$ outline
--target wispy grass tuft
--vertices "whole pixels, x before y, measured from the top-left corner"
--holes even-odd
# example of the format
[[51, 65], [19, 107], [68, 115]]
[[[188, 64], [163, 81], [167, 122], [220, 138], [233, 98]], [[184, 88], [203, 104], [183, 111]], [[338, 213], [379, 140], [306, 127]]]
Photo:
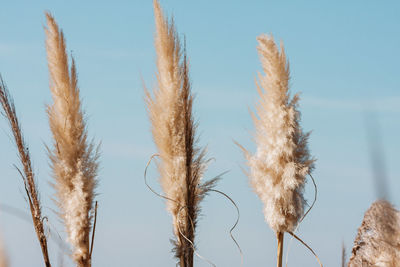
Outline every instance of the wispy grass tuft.
[[44, 231], [43, 218], [41, 210], [41, 205], [38, 191], [30, 156], [29, 149], [24, 140], [14, 104], [14, 102], [8, 91], [6, 86], [1, 76], [0, 77], [0, 100], [3, 110], [3, 114], [7, 120], [11, 129], [18, 152], [19, 157], [22, 169], [16, 167], [24, 183], [24, 186], [31, 213], [32, 219], [36, 234], [37, 235], [44, 259], [45, 266], [49, 267], [51, 266], [48, 253], [47, 239]]

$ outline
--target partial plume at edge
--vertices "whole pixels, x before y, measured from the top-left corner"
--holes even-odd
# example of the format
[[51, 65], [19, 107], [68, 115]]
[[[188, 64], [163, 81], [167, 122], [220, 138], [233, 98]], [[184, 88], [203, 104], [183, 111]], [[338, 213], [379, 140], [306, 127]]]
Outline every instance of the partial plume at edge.
[[364, 218], [355, 239], [351, 257], [348, 265], [349, 267], [374, 266], [396, 267], [400, 266], [400, 212], [396, 209], [386, 200], [380, 200], [373, 203], [369, 209], [365, 213]]

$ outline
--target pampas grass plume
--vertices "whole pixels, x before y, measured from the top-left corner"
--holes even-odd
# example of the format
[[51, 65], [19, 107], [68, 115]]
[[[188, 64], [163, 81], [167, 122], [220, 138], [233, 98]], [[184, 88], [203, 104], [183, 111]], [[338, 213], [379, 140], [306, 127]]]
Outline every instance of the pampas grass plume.
[[46, 12], [47, 24], [46, 31], [46, 46], [49, 72], [50, 76], [50, 89], [52, 94], [53, 104], [48, 107], [49, 124], [53, 135], [54, 143], [53, 149], [49, 151], [54, 180], [53, 186], [56, 190], [57, 203], [60, 209], [60, 216], [65, 224], [69, 242], [73, 248], [73, 259], [78, 266], [86, 267], [91, 265], [89, 246], [89, 239], [92, 223], [91, 211], [93, 207], [93, 201], [95, 194], [94, 190], [97, 183], [98, 154], [93, 143], [88, 141], [84, 117], [79, 94], [75, 64], [72, 58], [72, 67], [69, 71], [64, 37], [53, 17]]
[[272, 36], [264, 34], [257, 38], [259, 44], [257, 48], [265, 75], [259, 74], [256, 84], [260, 99], [256, 107], [256, 113], [251, 113], [256, 130], [255, 139], [257, 147], [256, 153], [252, 154], [240, 145], [246, 156], [250, 170], [248, 174], [252, 186], [255, 192], [264, 204], [264, 216], [270, 227], [275, 231], [278, 243], [277, 250], [277, 266], [281, 267], [282, 263], [284, 232], [292, 233], [304, 213], [304, 201], [303, 193], [306, 175], [311, 172], [314, 166], [314, 159], [311, 158], [307, 145], [309, 133], [303, 133], [299, 123], [300, 119], [300, 114], [298, 110], [298, 94], [291, 98], [289, 92], [289, 67], [282, 42], [279, 50]]
[[276, 233], [293, 231], [302, 215], [303, 215], [304, 205], [303, 191], [305, 182], [305, 176], [312, 171], [314, 161], [311, 157], [307, 147], [308, 133], [304, 133], [299, 125], [300, 115], [298, 108], [299, 96], [289, 97], [289, 69], [283, 45], [279, 48], [272, 37], [264, 34], [257, 38], [259, 44], [257, 48], [265, 75], [258, 74], [257, 87], [260, 99], [256, 107], [256, 114], [252, 113], [253, 120], [256, 128], [255, 140], [257, 147], [257, 152], [253, 155], [243, 148], [250, 168], [249, 176], [251, 185], [264, 204], [264, 211], [265, 219]]
[[348, 267], [370, 267], [374, 266], [379, 267], [396, 267], [400, 266], [400, 253], [399, 249], [400, 245], [400, 212], [393, 207], [387, 200], [380, 200], [373, 203], [369, 209], [365, 213], [364, 218], [357, 234], [352, 251], [352, 253]]
[[201, 179], [206, 166], [205, 157], [205, 150], [197, 147], [195, 133], [196, 127], [192, 115], [192, 108], [193, 98], [191, 94], [186, 54], [182, 57], [181, 46], [174, 25], [165, 18], [158, 1], [154, 0], [154, 7], [156, 27], [155, 44], [157, 59], [157, 88], [153, 90], [152, 94], [146, 90], [146, 102], [149, 116], [152, 126], [152, 134], [160, 155], [161, 161], [158, 167], [161, 178], [160, 180], [165, 196], [173, 200], [167, 201], [167, 210], [172, 214], [174, 233], [176, 237], [175, 248], [176, 256], [180, 261], [181, 266], [193, 266], [193, 249], [190, 242], [194, 243], [195, 231], [198, 214], [200, 209], [199, 204], [207, 192], [215, 183], [215, 179], [202, 184]]

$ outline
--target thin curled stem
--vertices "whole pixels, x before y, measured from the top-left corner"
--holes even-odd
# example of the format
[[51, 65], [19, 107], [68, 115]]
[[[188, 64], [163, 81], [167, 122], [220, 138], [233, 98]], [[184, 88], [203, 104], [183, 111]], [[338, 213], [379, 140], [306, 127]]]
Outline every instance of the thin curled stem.
[[[311, 205], [301, 218], [299, 221], [299, 222], [293, 232], [290, 233], [292, 236], [289, 242], [288, 249], [286, 255], [286, 267], [287, 267], [288, 263], [288, 257], [292, 243], [293, 239], [295, 238], [294, 234], [298, 229], [300, 225], [305, 218], [309, 213], [314, 206], [317, 200], [317, 196], [318, 192], [317, 186], [313, 177], [311, 174], [312, 173], [308, 173], [310, 177], [312, 180], [314, 187], [315, 190], [314, 199]], [[303, 243], [302, 240], [301, 242]], [[317, 258], [318, 260], [318, 257]], [[318, 261], [319, 263], [319, 260]]]
[[[220, 194], [228, 199], [235, 207], [238, 215], [236, 220], [233, 226], [229, 231], [231, 239], [232, 239], [239, 250], [241, 257], [241, 266], [243, 266], [243, 254], [240, 246], [234, 237], [232, 233], [232, 232], [236, 227], [239, 221], [240, 217], [240, 212], [238, 207], [231, 197], [230, 197], [225, 193], [221, 191], [214, 189], [209, 189], [209, 191], [215, 192]], [[198, 254], [192, 241], [187, 238], [182, 232], [180, 226], [180, 222], [179, 220], [178, 229], [183, 238], [188, 241], [191, 245], [194, 252], [196, 256], [207, 262], [211, 265], [215, 267], [217, 266], [212, 262], [206, 258]], [[182, 206], [179, 211], [178, 214], [178, 218], [180, 218], [179, 213], [185, 208], [189, 208], [186, 206]], [[225, 172], [215, 177], [216, 178], [222, 176]], [[193, 223], [190, 217], [189, 218], [193, 228]]]
[[153, 154], [148, 161], [145, 168], [144, 175], [144, 181], [149, 190], [153, 192], [153, 193], [159, 197], [167, 200], [172, 201], [179, 204], [178, 201], [175, 200], [166, 196], [160, 194], [153, 189], [147, 182], [147, 172], [148, 168], [152, 161], [155, 157], [159, 157], [161, 155], [157, 154]]
[[[180, 213], [184, 208], [188, 208], [187, 206], [183, 206], [177, 201], [176, 200], [163, 195], [155, 191], [147, 182], [147, 171], [149, 166], [155, 157], [159, 157], [161, 155], [157, 154], [153, 154], [150, 158], [146, 165], [144, 173], [144, 181], [149, 190], [159, 197], [165, 199], [169, 201], [172, 201], [176, 203], [180, 206], [180, 208], [178, 212], [178, 219]], [[203, 260], [215, 267], [216, 267], [216, 265], [206, 258], [202, 256], [198, 253], [197, 252], [192, 241], [187, 238], [182, 232], [180, 226], [181, 222], [179, 219], [178, 224], [178, 230], [181, 236], [190, 243], [193, 249], [194, 254], [202, 260]], [[188, 217], [191, 223], [192, 227], [194, 227], [192, 218], [189, 215]]]
[[309, 246], [300, 238], [292, 232], [287, 232], [293, 237], [303, 244], [304, 246], [310, 250], [315, 257], [321, 267], [323, 267], [323, 266], [317, 255], [310, 246]]
[[232, 239], [239, 250], [241, 258], [241, 266], [243, 266], [244, 260], [244, 256], [241, 248], [237, 241], [234, 237], [232, 233], [233, 230], [235, 229], [239, 222], [240, 218], [240, 211], [237, 205], [234, 200], [225, 193], [221, 191], [215, 189], [211, 189], [209, 190], [220, 194], [227, 198], [235, 207], [237, 212], [237, 217], [235, 222], [229, 232], [231, 239]]
[[[180, 227], [181, 223], [179, 214], [180, 214], [182, 210], [190, 208], [187, 206], [183, 206], [174, 199], [170, 198], [159, 193], [154, 190], [147, 182], [147, 170], [149, 166], [154, 158], [159, 156], [159, 154], [153, 154], [150, 158], [146, 165], [144, 173], [144, 180], [146, 185], [149, 189], [151, 191], [156, 195], [161, 198], [178, 203], [180, 206], [177, 217], [179, 218], [178, 223], [178, 230], [180, 234], [185, 240], [189, 242], [192, 248], [194, 253], [197, 257], [215, 267], [217, 266], [211, 261], [198, 253], [193, 242], [185, 235], [183, 233]], [[220, 194], [228, 199], [235, 207], [237, 211], [237, 218], [234, 224], [229, 231], [231, 239], [232, 239], [239, 250], [241, 257], [241, 266], [243, 266], [243, 253], [240, 246], [234, 237], [232, 232], [236, 227], [240, 219], [240, 211], [237, 205], [234, 200], [225, 193], [221, 191], [214, 189], [209, 189], [209, 191], [215, 192]], [[226, 171], [215, 177], [213, 179], [220, 177], [229, 171]], [[194, 227], [192, 218], [189, 215], [190, 224]], [[214, 159], [212, 158], [210, 161]]]
[[89, 256], [91, 260], [92, 256], [94, 241], [95, 234], [97, 219], [97, 215], [98, 201], [96, 201], [95, 204], [95, 209], [94, 220], [92, 234], [90, 250]]
[[[189, 242], [192, 248], [195, 255], [202, 260], [205, 261], [214, 267], [216, 267], [216, 263], [215, 265], [212, 261], [205, 257], [199, 254], [195, 248], [195, 246], [193, 242], [183, 233], [180, 226], [181, 224], [180, 216], [181, 211], [188, 208], [188, 206], [181, 206], [178, 212], [178, 230], [180, 234], [185, 240]], [[188, 216], [190, 220], [192, 227], [194, 227], [193, 222], [190, 216]]]

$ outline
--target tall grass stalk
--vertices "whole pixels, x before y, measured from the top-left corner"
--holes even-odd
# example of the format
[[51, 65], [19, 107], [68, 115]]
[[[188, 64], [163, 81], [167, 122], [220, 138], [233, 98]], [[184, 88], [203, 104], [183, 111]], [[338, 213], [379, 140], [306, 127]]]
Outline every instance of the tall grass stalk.
[[53, 149], [48, 149], [54, 180], [53, 186], [56, 190], [56, 201], [60, 209], [59, 214], [65, 225], [69, 241], [73, 248], [72, 258], [79, 267], [91, 267], [90, 235], [93, 218], [92, 212], [97, 182], [98, 158], [98, 151], [93, 142], [88, 140], [84, 115], [82, 109], [77, 79], [76, 69], [74, 59], [69, 70], [65, 41], [64, 37], [55, 20], [50, 14], [46, 13], [47, 22], [46, 33], [46, 46], [49, 72], [50, 76], [50, 86], [53, 102], [47, 109], [50, 127], [53, 137]]
[[43, 222], [44, 218], [42, 215], [40, 199], [36, 181], [32, 165], [28, 146], [26, 144], [23, 137], [21, 127], [16, 112], [13, 99], [10, 95], [6, 86], [1, 76], [0, 77], [0, 100], [3, 110], [3, 114], [8, 121], [17, 149], [22, 169], [16, 167], [24, 183], [24, 186], [28, 201], [34, 227], [42, 252], [44, 262], [46, 267], [51, 267], [51, 265], [48, 253], [48, 247], [46, 235], [45, 235]]
[[192, 114], [193, 97], [191, 93], [191, 86], [189, 78], [188, 63], [185, 51], [181, 52], [181, 45], [174, 26], [173, 22], [164, 17], [163, 12], [157, 0], [154, 0], [154, 7], [156, 28], [155, 44], [157, 59], [157, 85], [151, 94], [146, 88], [146, 102], [154, 141], [158, 149], [161, 161], [157, 166], [161, 177], [160, 181], [166, 197], [170, 199], [167, 203], [167, 209], [172, 215], [175, 238], [174, 245], [175, 255], [181, 267], [193, 267], [193, 258], [196, 226], [201, 202], [205, 195], [214, 185], [217, 179], [202, 183], [201, 180], [206, 167], [205, 150], [197, 147], [196, 126]]

